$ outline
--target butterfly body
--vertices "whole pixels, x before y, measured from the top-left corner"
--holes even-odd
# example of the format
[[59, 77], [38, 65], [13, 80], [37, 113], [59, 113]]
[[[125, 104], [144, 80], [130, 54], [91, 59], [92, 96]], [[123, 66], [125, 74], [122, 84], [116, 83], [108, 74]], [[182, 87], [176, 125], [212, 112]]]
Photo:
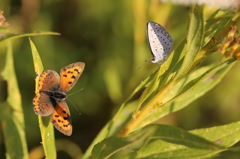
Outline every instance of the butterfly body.
[[70, 136], [72, 133], [72, 125], [71, 121], [70, 112], [66, 103], [64, 100], [67, 98], [66, 92], [68, 92], [75, 84], [78, 79], [81, 75], [84, 69], [85, 65], [86, 64], [82, 62], [78, 62], [69, 65], [61, 69], [59, 77], [58, 73], [53, 70], [47, 70], [43, 72], [40, 76], [38, 83], [38, 88], [39, 92], [36, 93], [36, 95], [33, 100], [33, 104], [36, 106], [33, 109], [36, 114], [42, 116], [48, 116], [52, 113], [51, 121], [58, 130], [64, 134]]
[[151, 22], [151, 21], [147, 23], [147, 33], [148, 43], [153, 57], [151, 60], [152, 63], [156, 63], [161, 64], [166, 60], [172, 47], [173, 43], [173, 41], [170, 35], [160, 24], [153, 22]]
[[59, 102], [60, 102], [66, 99], [67, 97], [66, 93], [61, 91], [55, 91], [51, 92], [45, 91], [40, 91], [41, 93], [47, 95], [52, 98]]

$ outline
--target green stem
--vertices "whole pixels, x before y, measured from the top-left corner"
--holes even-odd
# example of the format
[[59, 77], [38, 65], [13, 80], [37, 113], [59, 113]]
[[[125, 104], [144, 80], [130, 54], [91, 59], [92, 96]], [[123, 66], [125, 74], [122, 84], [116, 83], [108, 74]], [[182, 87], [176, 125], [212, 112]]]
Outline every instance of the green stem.
[[147, 103], [143, 109], [134, 114], [132, 118], [128, 123], [122, 130], [118, 135], [120, 137], [124, 137], [128, 135], [135, 130], [138, 125], [156, 108], [156, 104], [158, 108], [159, 107], [163, 106], [163, 104], [167, 102], [163, 101], [161, 101], [166, 94], [170, 92], [172, 88], [176, 83], [173, 83], [171, 82], [164, 88], [160, 91], [158, 92], [156, 96], [155, 96]]

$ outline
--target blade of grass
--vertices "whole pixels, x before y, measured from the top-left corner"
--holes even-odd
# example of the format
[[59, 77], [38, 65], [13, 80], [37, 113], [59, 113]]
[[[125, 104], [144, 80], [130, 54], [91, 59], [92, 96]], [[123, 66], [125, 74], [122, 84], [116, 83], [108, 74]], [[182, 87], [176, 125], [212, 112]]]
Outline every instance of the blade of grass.
[[[44, 151], [46, 158], [50, 158], [52, 159], [56, 158], [56, 151], [54, 135], [54, 130], [53, 126], [50, 122], [50, 116], [46, 117], [44, 117], [38, 116], [40, 130], [42, 139], [42, 143], [44, 150]], [[36, 80], [35, 78], [36, 83], [35, 88], [36, 86], [36, 92], [38, 92], [38, 87], [39, 76], [43, 71], [43, 67], [41, 59], [37, 50], [34, 44], [31, 40], [29, 37], [29, 39], [31, 48], [33, 59], [35, 71], [37, 75]]]
[[28, 153], [25, 135], [25, 128], [24, 117], [21, 102], [21, 95], [18, 86], [14, 68], [13, 55], [12, 50], [11, 41], [8, 41], [7, 52], [6, 57], [6, 61], [4, 69], [1, 74], [2, 78], [6, 81], [7, 85], [7, 93], [8, 95], [6, 100], [4, 103], [0, 104], [0, 116], [2, 127], [2, 129], [4, 136], [6, 150], [6, 154], [7, 158], [17, 158], [28, 159]]
[[38, 31], [40, 32], [32, 33], [20, 34], [16, 34], [8, 33], [6, 36], [6, 38], [0, 40], [0, 42], [2, 42], [6, 40], [10, 40], [23, 37], [35, 36], [44, 35], [60, 35], [60, 33], [54, 32], [42, 32]]

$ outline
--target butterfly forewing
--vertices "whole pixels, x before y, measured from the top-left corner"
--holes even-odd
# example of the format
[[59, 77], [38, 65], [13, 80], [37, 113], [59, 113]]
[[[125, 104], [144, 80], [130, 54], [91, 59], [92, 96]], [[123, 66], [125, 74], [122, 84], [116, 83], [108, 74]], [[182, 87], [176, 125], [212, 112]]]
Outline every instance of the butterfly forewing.
[[63, 101], [59, 103], [55, 106], [55, 109], [52, 115], [51, 121], [54, 125], [56, 129], [57, 129], [64, 134], [70, 136], [72, 133], [72, 124], [70, 114], [70, 112], [67, 105], [65, 101]]
[[41, 75], [39, 79], [38, 86], [38, 90], [41, 91], [53, 91], [59, 88], [60, 84], [60, 77], [57, 72], [56, 72], [52, 70], [48, 70], [44, 71]]
[[62, 91], [66, 92], [70, 90], [75, 84], [78, 79], [81, 75], [84, 69], [85, 65], [85, 63], [81, 62], [76, 62], [78, 63], [74, 63], [67, 66], [61, 69], [60, 73], [61, 79], [60, 88], [61, 86]]
[[148, 22], [147, 25], [147, 33], [148, 41], [151, 52], [153, 56], [152, 62], [155, 63], [161, 63], [166, 60], [172, 47], [173, 43], [173, 41], [170, 35], [161, 25], [154, 22]]

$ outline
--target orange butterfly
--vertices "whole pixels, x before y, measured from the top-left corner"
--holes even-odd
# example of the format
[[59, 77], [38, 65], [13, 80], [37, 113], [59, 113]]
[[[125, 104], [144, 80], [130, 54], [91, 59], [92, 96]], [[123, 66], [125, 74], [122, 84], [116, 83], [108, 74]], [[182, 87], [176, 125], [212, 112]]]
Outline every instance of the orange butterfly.
[[43, 116], [47, 116], [51, 114], [52, 114], [51, 121], [55, 127], [57, 129], [64, 134], [70, 136], [72, 133], [72, 126], [69, 108], [64, 100], [67, 98], [66, 92], [67, 92], [74, 86], [78, 79], [81, 75], [84, 69], [85, 65], [86, 64], [82, 62], [78, 62], [69, 65], [61, 69], [59, 77], [58, 73], [53, 70], [47, 70], [43, 72], [40, 76], [38, 84], [38, 88], [39, 92], [36, 93], [36, 95], [33, 100], [33, 104], [35, 105], [34, 110], [37, 115]]

